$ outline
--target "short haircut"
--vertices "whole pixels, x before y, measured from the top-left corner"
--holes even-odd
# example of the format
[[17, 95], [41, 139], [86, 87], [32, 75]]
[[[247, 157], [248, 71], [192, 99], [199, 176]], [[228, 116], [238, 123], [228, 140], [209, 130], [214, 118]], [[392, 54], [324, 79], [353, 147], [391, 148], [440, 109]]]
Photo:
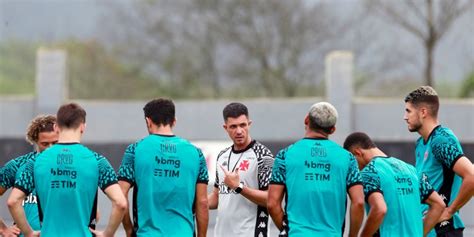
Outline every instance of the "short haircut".
[[309, 119], [309, 126], [313, 131], [320, 130], [324, 131], [326, 133], [330, 133], [332, 128], [335, 127], [338, 116], [338, 113], [334, 106], [327, 102], [321, 102], [311, 105], [308, 115]]
[[57, 112], [57, 123], [59, 128], [63, 128], [74, 129], [78, 128], [81, 124], [86, 122], [86, 111], [79, 105], [75, 103], [70, 103], [68, 104], [62, 105]]
[[53, 132], [54, 130], [54, 125], [56, 122], [56, 117], [52, 115], [40, 115], [36, 117], [35, 117], [30, 123], [27, 129], [26, 139], [30, 144], [34, 144], [38, 142], [39, 136], [40, 133], [45, 132]]
[[368, 135], [362, 132], [355, 132], [351, 134], [345, 139], [345, 140], [343, 145], [344, 149], [348, 150], [354, 147], [358, 147], [364, 149], [369, 149], [378, 147], [376, 145], [371, 139]]
[[407, 95], [405, 98], [405, 103], [409, 102], [415, 106], [416, 107], [417, 107], [422, 104], [426, 105], [431, 115], [435, 117], [437, 116], [439, 108], [439, 98], [437, 93], [432, 87], [428, 86], [421, 86]]
[[247, 117], [249, 117], [248, 109], [247, 108], [244, 104], [236, 102], [235, 102], [228, 104], [223, 110], [223, 118], [225, 122], [229, 117], [232, 118], [237, 118], [242, 115], [244, 115]]
[[143, 109], [145, 117], [150, 119], [154, 124], [160, 126], [172, 125], [175, 120], [175, 106], [172, 100], [163, 98], [157, 98], [159, 99], [154, 99], [150, 101], [145, 105]]

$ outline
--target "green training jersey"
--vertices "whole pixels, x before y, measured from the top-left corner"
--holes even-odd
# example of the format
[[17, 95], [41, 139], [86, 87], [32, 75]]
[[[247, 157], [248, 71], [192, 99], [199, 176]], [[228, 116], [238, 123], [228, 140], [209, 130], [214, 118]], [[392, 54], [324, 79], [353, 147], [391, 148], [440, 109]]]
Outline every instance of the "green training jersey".
[[40, 206], [42, 222], [41, 235], [44, 236], [60, 237], [67, 236], [74, 237], [93, 236], [88, 228], [96, 214], [97, 190], [99, 186], [103, 191], [111, 185], [117, 183], [116, 173], [109, 163], [106, 158], [96, 153], [79, 143], [57, 143], [40, 154], [34, 159], [27, 163], [25, 168], [20, 177], [15, 183], [15, 187], [21, 190], [26, 194], [31, 193], [35, 188], [37, 193], [38, 205]]
[[[38, 154], [35, 152], [30, 152], [30, 153], [20, 156], [6, 163], [4, 167], [0, 171], [0, 184], [3, 188], [8, 189], [14, 186], [15, 180], [19, 179], [21, 173], [24, 169], [26, 163], [34, 158]], [[40, 230], [40, 224], [36, 193], [35, 193], [34, 189], [25, 199], [23, 202], [23, 205], [26, 217], [33, 230]]]
[[271, 184], [285, 185], [286, 191], [286, 212], [289, 236], [293, 237], [300, 236], [311, 236], [338, 237], [342, 236], [346, 211], [347, 192], [350, 187], [363, 184], [361, 178], [355, 158], [346, 150], [334, 142], [326, 139], [317, 139], [305, 138], [278, 152], [275, 160], [272, 173]]
[[134, 225], [137, 236], [192, 236], [194, 229], [193, 207], [197, 183], [208, 184], [208, 172], [205, 159], [201, 151], [186, 140], [176, 136], [169, 136], [152, 134], [129, 146], [126, 150], [118, 174], [120, 180], [128, 182], [134, 187], [133, 206]]
[[[423, 223], [421, 209], [421, 203], [425, 201], [434, 190], [425, 179], [418, 179], [415, 167], [393, 157], [375, 157], [361, 172], [364, 187], [365, 199], [368, 205], [368, 199], [373, 192], [378, 192], [382, 194], [387, 207], [387, 212], [379, 229], [380, 236], [423, 236]], [[370, 206], [366, 205], [368, 213], [370, 210]]]
[[[462, 180], [453, 170], [456, 161], [464, 155], [462, 148], [457, 138], [450, 129], [439, 125], [433, 129], [433, 130], [425, 142], [421, 136], [417, 141], [415, 153], [416, 157], [416, 167], [419, 177], [426, 178], [443, 199], [446, 205], [450, 205], [458, 195]], [[463, 229], [464, 225], [459, 215], [459, 212], [456, 212], [451, 219], [442, 222], [437, 224], [429, 236], [435, 236], [435, 231], [439, 233], [443, 233], [451, 231], [455, 229]], [[427, 210], [426, 204], [423, 209]]]

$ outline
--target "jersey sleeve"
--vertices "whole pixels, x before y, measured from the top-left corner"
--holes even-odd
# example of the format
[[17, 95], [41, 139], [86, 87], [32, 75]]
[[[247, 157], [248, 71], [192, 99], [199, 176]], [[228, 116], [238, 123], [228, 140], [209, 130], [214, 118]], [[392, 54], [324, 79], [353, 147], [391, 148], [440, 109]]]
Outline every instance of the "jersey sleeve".
[[25, 195], [29, 195], [33, 191], [35, 187], [34, 180], [34, 160], [32, 159], [27, 162], [24, 167], [19, 177], [15, 182], [14, 188], [15, 187], [19, 189], [25, 193]]
[[18, 170], [18, 167], [15, 160], [12, 160], [5, 164], [6, 165], [2, 168], [0, 168], [0, 186], [4, 188], [4, 189], [8, 189], [14, 186], [15, 184], [15, 177]]
[[464, 155], [462, 149], [454, 138], [446, 136], [441, 136], [436, 137], [432, 140], [431, 145], [432, 152], [435, 158], [441, 162], [442, 164], [450, 169], [453, 169], [454, 165], [458, 159]]
[[97, 158], [99, 171], [99, 186], [104, 192], [107, 187], [108, 187], [113, 184], [117, 184], [117, 177], [115, 171], [106, 158], [102, 156], [97, 154]]
[[199, 171], [197, 181], [197, 183], [203, 183], [207, 184], [209, 180], [209, 177], [208, 170], [205, 158], [201, 150], [202, 149], [197, 149], [199, 157]]
[[272, 170], [271, 178], [270, 180], [270, 184], [278, 184], [282, 185], [286, 184], [286, 164], [285, 157], [287, 149], [286, 147], [285, 149], [280, 151], [275, 158]]
[[366, 202], [368, 202], [368, 199], [371, 194], [375, 192], [379, 192], [379, 193], [383, 194], [383, 191], [380, 184], [380, 178], [375, 167], [373, 163], [369, 163], [363, 170], [361, 173], [362, 180], [363, 184], [363, 188]]
[[272, 169], [274, 161], [273, 155], [269, 149], [265, 147], [264, 148], [258, 158], [258, 181], [259, 189], [262, 190], [267, 190], [269, 185], [270, 179], [272, 173]]
[[346, 185], [347, 189], [355, 185], [361, 185], [362, 183], [362, 178], [359, 171], [357, 162], [353, 155], [351, 153], [350, 158], [350, 160], [348, 173], [346, 177]]
[[132, 187], [135, 183], [135, 170], [134, 166], [135, 154], [136, 143], [128, 146], [124, 154], [121, 165], [118, 172], [118, 180], [129, 182]]
[[423, 175], [419, 180], [420, 198], [421, 203], [425, 203], [426, 201], [434, 190], [432, 186], [429, 183], [426, 175]]

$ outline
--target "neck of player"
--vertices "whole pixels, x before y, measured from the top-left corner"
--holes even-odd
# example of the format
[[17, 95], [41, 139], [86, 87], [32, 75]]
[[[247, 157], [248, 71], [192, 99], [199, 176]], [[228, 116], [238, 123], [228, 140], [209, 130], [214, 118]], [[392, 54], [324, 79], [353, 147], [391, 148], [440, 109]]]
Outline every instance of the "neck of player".
[[240, 144], [235, 144], [234, 142], [234, 150], [236, 151], [240, 151], [245, 149], [252, 141], [251, 137], [249, 136], [248, 136], [247, 141], [245, 143], [238, 145]]
[[311, 130], [312, 129], [307, 129], [305, 133], [305, 137], [308, 138], [317, 138], [328, 139], [329, 135], [325, 133]]
[[438, 120], [436, 119], [426, 119], [423, 123], [422, 127], [418, 130], [418, 132], [423, 138], [426, 142], [432, 132], [439, 124]]
[[59, 134], [58, 143], [80, 143], [82, 135], [82, 133], [80, 129], [62, 129], [64, 130], [60, 130]]
[[371, 148], [373, 149], [369, 149], [369, 153], [370, 153], [369, 157], [371, 157], [370, 160], [371, 160], [376, 157], [387, 157], [387, 155], [378, 148]]
[[157, 126], [153, 124], [149, 129], [149, 133], [151, 134], [168, 135], [174, 135], [172, 129], [173, 128], [169, 125], [161, 126]]

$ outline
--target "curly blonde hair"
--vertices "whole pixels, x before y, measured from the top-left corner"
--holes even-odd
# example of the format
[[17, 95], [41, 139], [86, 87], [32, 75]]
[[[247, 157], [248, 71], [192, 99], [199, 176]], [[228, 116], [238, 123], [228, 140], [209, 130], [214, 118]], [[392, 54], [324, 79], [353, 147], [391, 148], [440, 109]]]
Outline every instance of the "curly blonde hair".
[[29, 143], [33, 145], [34, 144], [38, 141], [39, 137], [39, 133], [44, 132], [50, 132], [54, 131], [54, 125], [56, 122], [56, 117], [52, 115], [40, 115], [36, 117], [30, 122], [30, 123], [27, 129], [27, 132], [26, 139]]

